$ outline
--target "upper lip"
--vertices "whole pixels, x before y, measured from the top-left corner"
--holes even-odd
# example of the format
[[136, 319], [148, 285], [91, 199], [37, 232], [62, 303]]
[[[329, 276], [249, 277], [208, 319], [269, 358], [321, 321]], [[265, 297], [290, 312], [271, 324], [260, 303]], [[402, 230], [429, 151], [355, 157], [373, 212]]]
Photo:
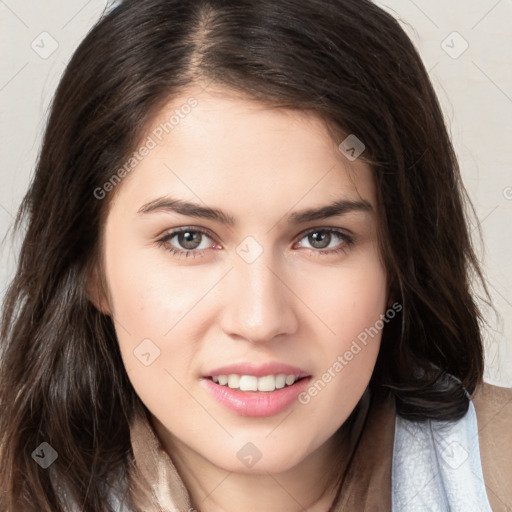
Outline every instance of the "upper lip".
[[205, 377], [210, 377], [214, 376], [235, 374], [240, 375], [249, 375], [259, 377], [282, 374], [289, 375], [294, 375], [298, 378], [307, 377], [311, 375], [311, 374], [298, 367], [278, 362], [271, 362], [260, 364], [241, 362], [243, 363], [232, 364], [216, 368], [205, 375]]

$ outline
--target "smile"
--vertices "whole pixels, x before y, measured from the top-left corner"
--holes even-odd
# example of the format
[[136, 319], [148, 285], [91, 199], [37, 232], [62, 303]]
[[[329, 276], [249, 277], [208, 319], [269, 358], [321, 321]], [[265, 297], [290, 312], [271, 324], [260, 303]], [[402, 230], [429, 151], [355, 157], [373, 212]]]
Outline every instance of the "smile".
[[[280, 389], [275, 388], [271, 391], [243, 391], [238, 388], [231, 388], [227, 385], [223, 385], [214, 382], [212, 378], [205, 378], [201, 379], [200, 383], [214, 400], [225, 408], [241, 416], [252, 417], [266, 417], [275, 415], [283, 412], [292, 407], [294, 403], [299, 403], [298, 396], [306, 389], [312, 377], [304, 377]], [[254, 376], [245, 376], [254, 379]]]
[[245, 375], [232, 374], [228, 375], [211, 376], [212, 381], [222, 386], [226, 386], [232, 389], [238, 389], [241, 391], [249, 391], [272, 392], [277, 389], [281, 389], [292, 385], [299, 379], [297, 375], [285, 375], [287, 374], [269, 375], [259, 377], [252, 375]]

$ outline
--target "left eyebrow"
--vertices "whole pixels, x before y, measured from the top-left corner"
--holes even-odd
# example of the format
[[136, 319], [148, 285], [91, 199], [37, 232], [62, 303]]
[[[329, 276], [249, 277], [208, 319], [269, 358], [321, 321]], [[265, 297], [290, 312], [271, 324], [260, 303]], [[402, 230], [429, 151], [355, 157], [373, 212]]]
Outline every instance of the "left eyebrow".
[[[220, 209], [203, 206], [198, 204], [168, 197], [161, 197], [145, 204], [138, 210], [138, 214], [147, 214], [160, 211], [174, 212], [186, 216], [209, 219], [231, 226], [235, 226], [237, 222], [236, 218]], [[363, 199], [358, 201], [344, 199], [340, 199], [328, 205], [318, 208], [312, 208], [292, 213], [286, 217], [287, 223], [294, 225], [341, 216], [353, 211], [372, 212], [374, 207], [367, 201]]]
[[291, 224], [299, 224], [318, 220], [322, 220], [337, 216], [341, 216], [347, 213], [355, 211], [372, 212], [373, 208], [371, 204], [363, 199], [358, 201], [348, 200], [338, 200], [329, 205], [322, 207], [309, 209], [302, 211], [296, 212], [288, 216], [287, 222]]

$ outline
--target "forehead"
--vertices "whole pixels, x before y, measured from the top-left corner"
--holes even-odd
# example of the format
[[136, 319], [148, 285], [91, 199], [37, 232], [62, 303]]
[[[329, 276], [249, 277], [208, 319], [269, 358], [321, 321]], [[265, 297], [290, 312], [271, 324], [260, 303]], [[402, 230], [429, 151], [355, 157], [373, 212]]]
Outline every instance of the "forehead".
[[262, 213], [283, 205], [289, 208], [300, 202], [306, 205], [340, 198], [353, 199], [363, 197], [372, 204], [375, 196], [371, 167], [360, 159], [349, 159], [339, 147], [342, 138], [336, 136], [327, 124], [314, 112], [274, 108], [243, 96], [216, 90], [193, 89], [172, 99], [160, 108], [149, 124], [135, 151], [136, 158], [133, 166], [119, 184], [116, 193], [136, 206], [166, 194], [186, 200], [191, 199], [205, 203], [244, 206], [249, 211]]

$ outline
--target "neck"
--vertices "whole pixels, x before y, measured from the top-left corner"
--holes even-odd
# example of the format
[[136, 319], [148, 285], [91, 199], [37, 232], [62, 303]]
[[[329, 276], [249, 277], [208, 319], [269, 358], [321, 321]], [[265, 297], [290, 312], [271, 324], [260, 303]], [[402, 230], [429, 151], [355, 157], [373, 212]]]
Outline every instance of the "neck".
[[346, 470], [349, 456], [347, 443], [342, 440], [339, 432], [310, 454], [297, 465], [285, 471], [274, 473], [266, 472], [262, 474], [230, 472], [216, 466], [193, 450], [170, 436], [168, 432], [162, 432], [163, 425], [154, 422], [167, 452], [172, 455], [172, 459], [189, 493], [193, 509], [198, 512], [232, 512], [242, 510], [250, 510], [254, 512], [328, 512], [335, 498], [337, 490], [337, 481], [332, 480], [334, 466], [338, 475], [343, 475]]

